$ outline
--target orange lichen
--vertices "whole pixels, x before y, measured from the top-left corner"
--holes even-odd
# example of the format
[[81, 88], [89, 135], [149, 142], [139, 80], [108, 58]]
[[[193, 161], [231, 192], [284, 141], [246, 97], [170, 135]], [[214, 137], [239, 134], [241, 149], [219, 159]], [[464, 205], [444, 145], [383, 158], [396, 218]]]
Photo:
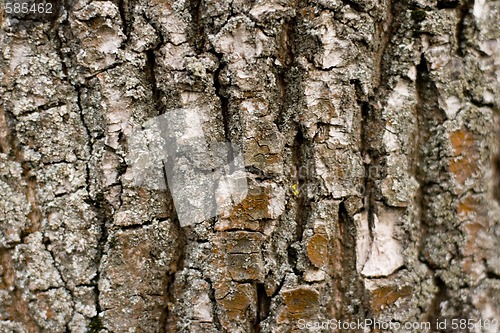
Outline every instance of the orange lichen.
[[271, 199], [270, 189], [266, 188], [257, 188], [259, 189], [250, 190], [248, 194], [243, 201], [236, 205], [228, 212], [223, 212], [220, 217], [220, 219], [217, 223], [215, 228], [219, 231], [223, 231], [231, 229], [244, 229], [249, 230], [262, 231], [261, 224], [262, 220], [272, 218], [269, 208]]
[[480, 206], [479, 200], [470, 195], [468, 195], [460, 199], [457, 208], [457, 212], [460, 218], [461, 217], [466, 217], [475, 213], [477, 213]]
[[472, 134], [465, 129], [461, 129], [451, 133], [450, 138], [451, 145], [453, 149], [454, 158], [450, 159], [449, 166], [450, 171], [454, 176], [456, 180], [459, 184], [464, 185], [467, 179], [473, 176], [479, 169], [477, 161], [479, 157], [475, 141]]
[[402, 288], [400, 288], [396, 285], [390, 286], [389, 285], [380, 287], [371, 291], [372, 295], [372, 299], [371, 306], [374, 312], [380, 312], [384, 307], [389, 306], [395, 303], [398, 299], [408, 297], [412, 294], [412, 289], [409, 285]]
[[305, 286], [302, 286], [294, 289], [283, 291], [282, 294], [285, 306], [284, 310], [280, 314], [278, 318], [278, 322], [293, 321], [303, 318], [307, 318], [312, 314], [317, 312], [319, 305], [319, 292], [313, 288]]
[[266, 217], [268, 209], [270, 199], [268, 193], [262, 193], [255, 195], [248, 195], [242, 202], [235, 206], [230, 217], [231, 220], [236, 220], [240, 218], [242, 214], [244, 215], [248, 214], [250, 217], [257, 218], [262, 217]]
[[317, 267], [321, 267], [325, 265], [328, 261], [328, 241], [325, 237], [321, 235], [316, 234], [311, 237], [308, 243], [307, 250], [307, 254], [309, 259], [313, 265]]
[[474, 147], [474, 140], [472, 134], [465, 129], [455, 131], [450, 134], [450, 139], [454, 152], [455, 156], [465, 154], [469, 152], [470, 148]]
[[255, 304], [256, 300], [256, 293], [255, 288], [248, 284], [238, 284], [227, 294], [221, 299], [217, 300], [219, 307], [224, 313], [224, 315], [220, 317], [221, 323], [224, 327], [229, 327], [232, 321], [241, 321], [248, 317], [248, 312], [252, 304]]
[[477, 252], [477, 243], [476, 241], [478, 237], [479, 232], [484, 229], [484, 227], [481, 223], [477, 222], [467, 222], [463, 225], [467, 231], [468, 236], [467, 237], [467, 241], [463, 250], [464, 255], [471, 255], [476, 252]]

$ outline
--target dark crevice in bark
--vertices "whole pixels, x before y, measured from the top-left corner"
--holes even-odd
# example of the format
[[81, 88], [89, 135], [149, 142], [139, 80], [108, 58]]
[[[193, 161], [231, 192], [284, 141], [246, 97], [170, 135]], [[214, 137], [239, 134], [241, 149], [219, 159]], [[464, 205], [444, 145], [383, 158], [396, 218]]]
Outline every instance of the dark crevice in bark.
[[286, 135], [291, 135], [296, 128], [295, 119], [297, 115], [298, 107], [301, 97], [299, 92], [301, 89], [300, 84], [302, 80], [303, 73], [298, 70], [296, 56], [296, 44], [298, 36], [297, 25], [297, 20], [295, 16], [283, 23], [281, 33], [279, 37], [279, 49], [277, 57], [282, 66], [275, 66], [276, 71], [275, 75], [276, 79], [277, 97], [279, 99], [278, 114], [275, 118], [274, 122], [280, 132]]
[[128, 39], [131, 28], [130, 16], [129, 9], [129, 0], [117, 0], [117, 4], [120, 16], [122, 23], [122, 31], [127, 38]]
[[227, 142], [231, 142], [231, 117], [229, 105], [229, 98], [225, 95], [224, 88], [221, 82], [220, 78], [221, 72], [224, 67], [224, 63], [222, 55], [218, 54], [219, 62], [219, 66], [215, 71], [213, 75], [213, 84], [215, 92], [215, 95], [219, 98], [222, 118], [223, 124], [224, 135]]
[[91, 181], [90, 172], [90, 168], [89, 164], [94, 152], [94, 148], [93, 139], [91, 133], [91, 131], [86, 122], [84, 112], [83, 114], [82, 95], [82, 86], [75, 86], [76, 94], [76, 103], [78, 108], [80, 120], [83, 127], [85, 131], [87, 137], [89, 149], [89, 156], [86, 165], [86, 187], [87, 193], [90, 197], [91, 193], [90, 185]]
[[[158, 21], [158, 17], [156, 16], [150, 16], [151, 12], [145, 11], [140, 14], [144, 19], [147, 23], [151, 25], [155, 31], [155, 35], [157, 36], [159, 40], [157, 44], [155, 44], [153, 48], [154, 50], [158, 50], [161, 46], [166, 44], [166, 42], [170, 40], [168, 33], [165, 33], [164, 29], [160, 28], [162, 27], [162, 23]], [[133, 8], [133, 2], [130, 6]], [[129, 0], [132, 1], [137, 1], [135, 0]], [[134, 14], [139, 15], [139, 14], [134, 13]]]
[[[122, 180], [122, 176], [127, 173], [128, 165], [124, 156], [120, 154], [116, 155], [119, 156], [120, 160], [119, 164], [116, 169], [117, 173], [116, 180], [117, 178], [117, 185], [120, 186], [119, 201], [119, 207], [123, 207], [123, 196], [124, 188]], [[120, 142], [122, 140], [119, 140], [119, 142], [122, 146], [126, 145]], [[124, 136], [122, 131], [119, 136]]]
[[372, 232], [374, 227], [375, 211], [375, 194], [374, 196], [375, 180], [381, 175], [372, 174], [372, 170], [376, 169], [372, 167], [371, 160], [371, 156], [373, 153], [368, 143], [372, 141], [374, 133], [370, 133], [370, 122], [373, 121], [373, 110], [368, 102], [361, 102], [361, 109], [362, 116], [361, 127], [361, 152], [365, 169], [364, 182], [364, 194], [363, 198], [364, 204], [364, 208], [368, 217], [370, 235], [372, 236]]
[[[71, 332], [69, 326], [71, 319], [76, 311], [74, 301], [75, 297], [71, 289], [69, 289], [67, 285], [67, 281], [64, 277], [60, 268], [57, 262], [56, 257], [53, 251], [49, 248], [51, 244], [50, 239], [44, 235], [42, 240], [42, 244], [43, 244], [46, 251], [48, 252], [52, 259], [54, 268], [55, 268], [60, 278], [63, 283], [63, 287], [68, 293], [71, 297], [72, 308], [71, 310], [72, 312], [69, 320], [65, 322], [66, 332]], [[56, 287], [52, 286], [47, 289], [47, 291], [53, 289], [58, 289], [62, 287]]]
[[415, 200], [417, 209], [416, 216], [416, 220], [419, 224], [420, 233], [419, 238], [419, 252], [418, 259], [422, 262], [429, 268], [430, 268], [428, 264], [422, 255], [424, 244], [425, 238], [428, 233], [428, 229], [427, 224], [423, 222], [426, 219], [428, 203], [425, 195], [426, 189], [428, 185], [425, 179], [425, 173], [423, 170], [424, 158], [420, 146], [422, 142], [422, 138], [420, 132], [420, 122], [421, 121], [417, 120], [417, 125], [416, 136], [415, 140], [416, 144], [414, 171], [415, 178], [419, 185], [418, 191]]
[[254, 333], [260, 333], [261, 329], [260, 324], [268, 317], [270, 312], [271, 298], [267, 294], [265, 286], [263, 283], [256, 283], [257, 297], [257, 305], [256, 303], [257, 312], [256, 321], [254, 325]]
[[189, 5], [189, 10], [191, 14], [192, 22], [190, 34], [189, 38], [191, 41], [194, 48], [198, 54], [205, 52], [206, 40], [205, 28], [202, 19], [202, 0], [189, 0], [188, 7]]
[[[302, 83], [305, 72], [297, 62], [298, 53], [308, 52], [304, 49], [304, 43], [302, 35], [300, 18], [296, 16], [284, 22], [279, 40], [279, 48], [277, 56], [281, 66], [276, 68], [277, 97], [279, 101], [279, 113], [275, 121], [279, 131], [294, 141], [286, 143], [290, 151], [288, 164], [290, 168], [287, 185], [290, 189], [290, 199], [291, 218], [295, 220], [295, 230], [290, 227], [291, 239], [286, 250], [288, 266], [301, 281], [303, 272], [296, 266], [303, 255], [302, 241], [305, 227], [311, 211], [311, 204], [307, 187], [314, 177], [309, 171], [309, 164], [312, 160], [310, 154], [310, 144], [304, 134], [299, 115], [304, 111], [300, 107], [304, 105]], [[307, 4], [301, 3], [297, 5], [301, 8]], [[281, 284], [276, 292], [281, 289]]]
[[375, 205], [375, 197], [374, 193], [375, 185], [375, 180], [381, 175], [373, 174], [372, 170], [378, 170], [378, 168], [374, 168], [372, 164], [372, 156], [378, 156], [378, 153], [372, 149], [372, 142], [377, 140], [377, 131], [381, 129], [374, 126], [377, 122], [375, 112], [367, 97], [364, 94], [359, 80], [351, 80], [350, 83], [354, 85], [356, 92], [357, 102], [361, 109], [360, 136], [360, 151], [364, 167], [363, 194], [363, 201], [364, 209], [368, 217], [370, 236], [374, 227]]
[[484, 107], [488, 107], [493, 109], [497, 109], [496, 104], [493, 102], [487, 102], [483, 100], [478, 100], [468, 88], [467, 90], [464, 86], [463, 94], [464, 92], [464, 96], [470, 103], [479, 108]]
[[[429, 187], [433, 188], [443, 180], [428, 174], [428, 169], [432, 160], [439, 161], [440, 159], [439, 152], [434, 151], [435, 141], [440, 140], [436, 136], [440, 134], [435, 129], [446, 120], [446, 115], [440, 110], [438, 100], [438, 91], [434, 83], [430, 77], [427, 62], [424, 55], [422, 53], [421, 61], [417, 67], [416, 91], [417, 103], [416, 110], [417, 126], [418, 152], [417, 163], [418, 169], [416, 174], [416, 178], [420, 185], [421, 196], [428, 198], [430, 193], [428, 193]], [[422, 202], [422, 214], [428, 205], [428, 202]], [[438, 176], [444, 176], [445, 171], [441, 168], [438, 172]], [[426, 226], [425, 217], [421, 222], [421, 226]]]
[[[263, 231], [246, 228], [231, 228], [227, 229], [224, 229], [224, 232], [228, 233], [231, 232], [242, 232], [257, 233], [261, 234], [265, 236], [264, 232]], [[239, 253], [237, 252], [230, 252], [233, 254]], [[246, 254], [246, 252], [243, 252], [239, 254]]]
[[486, 273], [486, 278], [490, 279], [499, 280], [500, 280], [500, 275], [490, 270], [489, 269]]
[[[474, 5], [474, 0], [463, 0], [461, 5], [456, 7], [458, 11], [458, 20], [455, 32], [456, 34], [455, 36], [457, 44], [456, 47], [456, 51], [458, 56], [463, 57], [465, 56], [465, 51], [466, 45], [468, 41], [465, 35], [467, 27], [467, 21], [470, 17], [470, 13]], [[471, 22], [471, 20], [468, 21]]]
[[66, 61], [65, 56], [62, 51], [65, 44], [64, 43], [61, 36], [59, 29], [62, 29], [65, 27], [67, 28], [67, 20], [65, 20], [65, 21], [61, 23], [58, 30], [56, 30], [52, 33], [50, 35], [56, 42], [57, 47], [56, 48], [57, 53], [59, 57], [61, 65], [61, 69], [64, 75], [64, 80], [69, 80], [69, 73], [68, 68], [66, 64]]
[[[426, 316], [434, 320], [443, 317], [439, 305], [443, 301], [448, 297], [446, 283], [437, 276], [436, 270], [440, 264], [433, 261], [426, 253], [432, 251], [431, 244], [426, 243], [429, 237], [443, 232], [443, 227], [436, 220], [443, 215], [442, 208], [437, 204], [436, 199], [447, 191], [447, 186], [450, 182], [449, 175], [442, 165], [442, 147], [444, 139], [439, 130], [440, 125], [446, 120], [446, 116], [439, 106], [438, 98], [439, 92], [431, 77], [425, 57], [423, 53], [420, 62], [417, 67], [416, 90], [416, 119], [417, 123], [415, 161], [415, 177], [419, 185], [419, 191], [416, 200], [418, 207], [418, 214], [420, 233], [418, 259], [428, 267], [434, 274], [439, 291], [436, 295], [432, 305], [427, 311]], [[454, 207], [446, 207], [451, 211]]]
[[[499, 145], [492, 159], [492, 164], [493, 164], [492, 168], [493, 172], [492, 179], [494, 185], [493, 188], [493, 195], [496, 201], [500, 204], [500, 145]], [[495, 139], [500, 143], [500, 117], [498, 114], [495, 118]]]
[[[97, 77], [98, 75], [112, 70], [124, 64], [124, 62], [117, 60], [119, 61], [114, 62], [110, 65], [101, 69], [92, 71], [92, 72], [86, 75], [84, 81], [88, 81], [93, 78]], [[75, 86], [77, 86], [81, 84], [80, 82], [76, 83], [71, 83]]]
[[283, 68], [278, 70], [276, 77], [276, 82], [279, 96], [280, 100], [279, 109], [279, 113], [276, 118], [275, 123], [279, 131], [282, 132], [286, 131], [287, 127], [291, 127], [290, 126], [292, 122], [293, 116], [290, 112], [291, 108], [289, 95], [290, 83], [292, 76], [290, 72], [291, 68]]
[[[440, 322], [444, 319], [441, 315], [441, 303], [445, 301], [449, 298], [447, 290], [448, 290], [446, 285], [440, 277], [435, 277], [434, 281], [436, 286], [438, 290], [433, 299], [427, 315], [427, 320], [434, 325], [439, 318]], [[442, 330], [438, 330], [437, 326], [434, 326], [435, 332], [443, 332]], [[444, 331], [447, 332], [449, 331]]]
[[24, 112], [23, 111], [23, 116], [26, 115], [28, 115], [37, 112], [41, 112], [46, 111], [52, 108], [56, 108], [68, 105], [67, 101], [55, 101], [50, 103], [49, 103], [38, 106], [35, 108], [31, 110]]
[[[213, 83], [215, 95], [219, 98], [220, 104], [220, 108], [222, 117], [223, 127], [225, 142], [228, 143], [234, 141], [232, 129], [233, 121], [231, 111], [229, 105], [229, 98], [226, 94], [225, 88], [222, 83], [220, 79], [221, 72], [224, 68], [225, 64], [223, 60], [223, 56], [221, 54], [217, 54], [219, 60], [219, 64], [218, 68], [214, 71], [213, 76]], [[232, 145], [227, 145], [227, 162], [229, 163], [233, 162], [235, 157]], [[230, 172], [234, 172], [234, 163], [229, 165], [230, 167]]]
[[89, 156], [86, 165], [86, 187], [88, 198], [87, 203], [91, 205], [96, 214], [97, 222], [100, 227], [100, 235], [97, 244], [97, 252], [95, 260], [96, 270], [96, 275], [91, 281], [95, 288], [95, 293], [96, 315], [91, 319], [91, 323], [98, 321], [100, 322], [100, 314], [102, 311], [99, 300], [100, 292], [98, 284], [99, 282], [101, 273], [100, 268], [105, 249], [108, 239], [108, 229], [107, 225], [108, 221], [112, 221], [112, 214], [113, 210], [112, 206], [105, 197], [104, 192], [97, 192], [94, 196], [91, 187], [91, 169], [90, 162], [94, 154], [94, 139], [92, 136], [91, 131], [85, 119], [83, 103], [82, 102], [82, 88], [84, 87], [79, 85], [75, 87], [76, 93], [76, 101], [82, 125], [84, 127], [88, 142], [89, 150]]
[[397, 16], [397, 10], [394, 1], [388, 0], [386, 16], [384, 19], [378, 20], [376, 27], [378, 36], [379, 43], [374, 54], [375, 63], [374, 61], [373, 82], [375, 87], [380, 87], [382, 83], [387, 81], [386, 75], [384, 70], [384, 56], [386, 55], [388, 47], [391, 45], [393, 36], [394, 36], [399, 28], [400, 23], [394, 21]]
[[160, 115], [164, 114], [166, 111], [166, 106], [163, 101], [163, 95], [161, 91], [158, 87], [156, 75], [155, 70], [156, 63], [156, 59], [155, 50], [150, 49], [146, 51], [146, 63], [145, 72], [146, 78], [151, 85], [152, 93], [152, 99], [155, 106], [157, 110], [157, 114]]
[[424, 116], [423, 103], [426, 102], [422, 100], [423, 96], [424, 83], [421, 81], [425, 78], [423, 76], [427, 71], [427, 65], [425, 61], [424, 55], [422, 55], [420, 64], [417, 67], [416, 96], [417, 102], [415, 119], [416, 117], [415, 147], [414, 170], [415, 178], [419, 185], [419, 187], [416, 199], [417, 209], [417, 217], [420, 229], [419, 260], [427, 265], [422, 255], [425, 238], [428, 232], [428, 226], [425, 222], [428, 204], [425, 194], [429, 185], [426, 179], [425, 164], [426, 164], [423, 145], [424, 145], [431, 135], [426, 127]]
[[176, 302], [175, 281], [177, 272], [181, 272], [184, 268], [185, 258], [186, 255], [185, 250], [188, 242], [185, 231], [181, 225], [177, 215], [172, 195], [168, 185], [167, 170], [173, 168], [173, 159], [168, 159], [164, 164], [163, 172], [165, 184], [166, 184], [165, 195], [166, 204], [168, 208], [167, 215], [170, 216], [174, 229], [174, 234], [177, 236], [176, 241], [176, 246], [172, 249], [177, 256], [177, 259], [173, 268], [166, 272], [165, 286], [164, 287], [166, 291], [164, 303], [164, 310], [161, 315], [160, 322], [161, 332], [167, 332], [168, 330], [169, 321], [171, 314], [170, 304], [175, 304]]
[[138, 230], [151, 225], [156, 221], [161, 222], [165, 221], [165, 219], [154, 219], [150, 220], [140, 224], [134, 224], [130, 225], [122, 226], [119, 227], [119, 230], [123, 231], [134, 230]]
[[299, 277], [303, 274], [298, 270], [297, 265], [299, 257], [299, 251], [297, 247], [297, 243], [293, 243], [288, 245], [287, 250], [287, 260], [288, 264], [291, 268], [292, 269], [294, 274]]
[[449, 9], [456, 8], [459, 6], [460, 2], [460, 0], [438, 0], [437, 4], [437, 8], [440, 9]]
[[267, 180], [272, 180], [273, 178], [273, 176], [267, 174], [262, 170], [252, 165], [248, 165], [250, 166], [245, 166], [245, 171], [254, 175], [256, 175], [255, 180], [258, 181], [263, 182]]
[[351, 321], [364, 320], [369, 307], [365, 298], [364, 282], [362, 278], [358, 275], [356, 267], [356, 230], [353, 218], [349, 215], [344, 203], [342, 201], [339, 206], [338, 219], [338, 223], [339, 231], [338, 235], [340, 242], [340, 253], [336, 256], [341, 268], [341, 272], [337, 272], [337, 279], [338, 287], [335, 292], [342, 294], [340, 296], [342, 300], [340, 307], [339, 319]]
[[342, 0], [342, 2], [344, 5], [345, 6], [349, 6], [353, 9], [358, 12], [366, 12], [365, 8], [360, 4], [352, 0]]
[[97, 222], [100, 227], [100, 234], [97, 245], [97, 251], [95, 260], [96, 266], [96, 276], [92, 279], [95, 289], [96, 315], [90, 320], [92, 321], [99, 320], [99, 316], [102, 311], [99, 298], [100, 296], [99, 284], [101, 273], [101, 265], [103, 256], [105, 253], [105, 248], [108, 241], [109, 233], [107, 224], [112, 221], [113, 217], [112, 216], [113, 209], [111, 204], [106, 199], [104, 193], [100, 192], [95, 195], [95, 197], [90, 197], [90, 202], [96, 214]]
[[215, 297], [215, 290], [213, 286], [212, 281], [209, 279], [204, 279], [209, 283], [210, 287], [209, 298], [211, 302], [212, 306], [213, 318], [213, 323], [219, 332], [223, 332], [222, 324], [220, 322], [217, 309], [217, 301]]
[[310, 203], [308, 199], [308, 187], [309, 179], [313, 176], [307, 174], [309, 169], [307, 164], [310, 159], [307, 155], [306, 147], [308, 143], [299, 129], [296, 135], [292, 148], [292, 164], [295, 168], [296, 176], [296, 182], [292, 186], [293, 195], [296, 197], [296, 241], [302, 241], [305, 224], [307, 223], [307, 219], [310, 212]]

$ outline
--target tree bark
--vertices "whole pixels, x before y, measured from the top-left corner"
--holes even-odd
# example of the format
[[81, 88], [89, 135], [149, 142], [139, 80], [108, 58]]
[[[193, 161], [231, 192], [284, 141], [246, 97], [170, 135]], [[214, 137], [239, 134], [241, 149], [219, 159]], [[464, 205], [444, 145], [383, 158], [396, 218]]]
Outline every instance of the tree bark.
[[[333, 331], [343, 323], [378, 321], [381, 326], [349, 326], [348, 332], [498, 332], [498, 324], [485, 325], [485, 321], [500, 320], [500, 51], [500, 2], [492, 0], [240, 0], [222, 1], [118, 0], [112, 1], [52, 0], [54, 14], [18, 15], [3, 13], [1, 44], [0, 173], [0, 332], [260, 332]], [[243, 154], [249, 194], [228, 211], [190, 225], [180, 225], [171, 189], [138, 186], [132, 165], [130, 139], [135, 130], [149, 120], [179, 109], [199, 112], [206, 141], [238, 144]], [[472, 320], [476, 327], [451, 326], [454, 319]], [[430, 322], [431, 329], [409, 325]]]

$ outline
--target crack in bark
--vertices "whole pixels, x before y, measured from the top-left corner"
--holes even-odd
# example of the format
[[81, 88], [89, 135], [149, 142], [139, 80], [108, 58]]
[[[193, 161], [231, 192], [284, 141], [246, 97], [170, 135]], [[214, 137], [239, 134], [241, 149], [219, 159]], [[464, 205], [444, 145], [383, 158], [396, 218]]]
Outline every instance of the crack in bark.
[[352, 0], [342, 0], [342, 4], [343, 2], [344, 6], [348, 6], [352, 8], [354, 10], [358, 12], [371, 14], [365, 10], [362, 5]]
[[308, 182], [307, 175], [302, 174], [304, 166], [308, 168], [307, 163], [308, 159], [306, 149], [307, 142], [300, 130], [299, 130], [296, 135], [292, 149], [292, 161], [293, 165], [296, 169], [296, 181], [295, 185], [298, 192], [299, 193], [295, 194], [297, 207], [296, 208], [296, 234], [295, 236], [297, 241], [302, 241], [304, 229], [310, 212], [310, 203], [307, 198], [308, 197], [307, 188]]
[[95, 290], [95, 297], [96, 315], [91, 318], [91, 323], [100, 320], [99, 316], [102, 311], [99, 300], [100, 292], [98, 285], [101, 273], [100, 268], [105, 250], [105, 247], [108, 240], [108, 229], [106, 225], [107, 221], [112, 219], [112, 205], [107, 200], [103, 192], [97, 192], [95, 196], [92, 195], [90, 169], [90, 162], [94, 154], [94, 145], [91, 131], [85, 119], [84, 110], [82, 102], [82, 92], [81, 90], [83, 86], [79, 85], [74, 86], [76, 93], [76, 102], [79, 112], [81, 123], [85, 130], [88, 142], [89, 150], [89, 156], [86, 165], [86, 190], [89, 197], [88, 202], [93, 208], [96, 214], [100, 228], [100, 235], [98, 240], [97, 251], [95, 262], [96, 266], [96, 276], [92, 279]]
[[93, 154], [94, 153], [93, 140], [90, 129], [87, 124], [85, 118], [83, 111], [81, 85], [76, 85], [78, 86], [74, 86], [76, 94], [76, 103], [79, 113], [80, 121], [85, 131], [87, 137], [89, 150], [89, 156], [86, 162], [86, 186], [87, 194], [91, 197], [91, 193], [90, 184], [91, 183], [90, 176], [90, 168], [89, 164]]
[[117, 5], [122, 23], [122, 31], [127, 38], [127, 40], [129, 39], [130, 27], [131, 23], [130, 25], [128, 17], [129, 15], [128, 8], [126, 8], [129, 4], [129, 0], [117, 0]]
[[[229, 98], [225, 94], [225, 88], [222, 83], [220, 79], [221, 72], [224, 68], [225, 65], [222, 54], [216, 54], [219, 60], [219, 64], [218, 68], [214, 71], [213, 76], [213, 82], [215, 95], [219, 98], [220, 102], [220, 106], [222, 118], [225, 142], [229, 143], [233, 140], [232, 125], [232, 121], [233, 121], [229, 105]], [[235, 157], [232, 145], [228, 145], [227, 158], [228, 163], [233, 162]], [[234, 172], [234, 164], [230, 164], [230, 172]]]
[[166, 167], [163, 168], [165, 184], [166, 184], [165, 197], [169, 211], [166, 215], [170, 216], [175, 229], [175, 233], [177, 236], [177, 243], [175, 248], [178, 258], [171, 272], [167, 272], [164, 287], [166, 291], [165, 295], [164, 310], [162, 313], [160, 320], [160, 329], [162, 333], [168, 331], [169, 319], [171, 302], [174, 303], [173, 300], [176, 300], [174, 287], [176, 278], [176, 273], [181, 272], [184, 268], [185, 257], [186, 255], [185, 251], [188, 241], [185, 230], [182, 227], [178, 218], [170, 189], [168, 185], [168, 180], [166, 174]]
[[400, 24], [395, 22], [395, 17], [397, 17], [396, 4], [395, 6], [394, 0], [388, 0], [386, 5], [388, 9], [386, 12], [385, 18], [379, 20], [379, 22], [376, 27], [378, 30], [378, 36], [379, 44], [376, 52], [375, 53], [375, 58], [373, 76], [373, 83], [376, 88], [381, 87], [382, 83], [387, 81], [384, 69], [384, 55], [386, 55], [388, 47], [392, 44], [392, 38], [395, 34]]
[[430, 269], [434, 277], [438, 291], [435, 295], [431, 305], [425, 316], [431, 318], [433, 322], [441, 316], [441, 310], [439, 304], [446, 299], [446, 295], [447, 285], [436, 274], [437, 267], [432, 263], [429, 263], [424, 254], [425, 242], [429, 235], [443, 231], [430, 220], [428, 215], [434, 215], [432, 209], [430, 199], [438, 194], [436, 189], [436, 185], [446, 183], [445, 173], [442, 169], [438, 171], [439, 180], [429, 174], [429, 164], [434, 160], [440, 160], [439, 153], [434, 151], [432, 142], [439, 139], [435, 128], [444, 121], [446, 117], [439, 108], [437, 88], [431, 80], [427, 62], [423, 53], [420, 62], [417, 67], [416, 90], [417, 105], [416, 109], [417, 129], [417, 150], [415, 178], [419, 184], [419, 191], [417, 196], [419, 227], [421, 231], [420, 235], [420, 239], [418, 259]]
[[255, 333], [260, 333], [261, 329], [260, 324], [266, 319], [267, 319], [270, 313], [271, 299], [267, 294], [265, 287], [263, 283], [254, 283], [255, 287], [257, 291], [257, 305], [256, 303], [257, 313], [256, 320], [253, 328]]
[[[163, 102], [163, 95], [161, 90], [159, 89], [155, 72], [156, 60], [155, 49], [151, 49], [146, 51], [146, 66], [145, 70], [146, 76], [151, 86], [152, 92], [152, 99], [154, 102], [157, 109], [159, 115], [165, 114], [166, 110], [166, 106]], [[161, 44], [156, 47], [159, 48]]]
[[[457, 6], [461, 1], [453, 1], [449, 2], [455, 7], [444, 7], [447, 8], [456, 8], [457, 10], [458, 20], [455, 32], [455, 36], [457, 44], [456, 47], [456, 52], [458, 56], [463, 58], [465, 55], [464, 44], [467, 44], [468, 41], [465, 35], [466, 24], [466, 20], [470, 17], [470, 13], [474, 5], [474, 0], [466, 0], [462, 1], [460, 6]], [[438, 8], [439, 8], [439, 4], [443, 2], [443, 1], [438, 2]]]
[[214, 324], [219, 331], [220, 332], [224, 331], [223, 330], [222, 325], [220, 322], [219, 316], [217, 310], [217, 301], [215, 297], [215, 290], [213, 286], [212, 281], [209, 279], [205, 279], [209, 285], [210, 291], [209, 295], [209, 299], [211, 300], [213, 316], [214, 320]]
[[57, 272], [60, 278], [63, 283], [63, 287], [49, 287], [46, 291], [63, 288], [71, 297], [72, 308], [70, 318], [66, 321], [65, 325], [66, 329], [66, 332], [71, 332], [69, 328], [70, 322], [76, 311], [74, 300], [74, 295], [71, 289], [67, 287], [67, 282], [62, 273], [56, 260], [56, 256], [50, 248], [49, 250], [50, 243], [51, 243], [49, 238], [45, 236], [45, 233], [43, 233], [42, 244], [44, 245], [45, 251], [47, 251], [51, 257], [53, 262], [53, 265]]
[[[449, 298], [447, 293], [448, 289], [446, 285], [441, 278], [435, 276], [434, 281], [437, 288], [437, 291], [434, 297], [426, 315], [428, 321], [432, 323], [436, 323], [438, 319], [442, 320], [441, 313], [441, 303]], [[438, 330], [437, 326], [435, 329]], [[442, 330], [438, 331], [439, 332]]]
[[214, 71], [213, 76], [213, 82], [215, 95], [219, 98], [221, 112], [223, 123], [224, 136], [226, 141], [231, 141], [231, 117], [229, 107], [229, 98], [225, 96], [224, 89], [220, 79], [221, 72], [224, 68], [225, 64], [224, 63], [223, 57], [221, 54], [217, 54], [218, 60], [219, 60], [219, 64], [218, 68]]
[[205, 27], [202, 21], [202, 6], [203, 0], [189, 0], [188, 7], [189, 5], [189, 10], [191, 14], [192, 22], [192, 28], [190, 32], [191, 34], [189, 40], [192, 41], [192, 45], [195, 50], [197, 54], [203, 53], [205, 51], [206, 43], [206, 38]]
[[280, 99], [279, 106], [279, 113], [274, 122], [280, 131], [283, 132], [292, 127], [292, 123], [294, 116], [293, 112], [294, 108], [294, 102], [298, 97], [291, 91], [293, 87], [297, 86], [301, 79], [296, 67], [297, 63], [295, 46], [296, 30], [297, 21], [295, 16], [283, 23], [283, 27], [279, 38], [280, 48], [277, 56], [280, 62], [283, 66], [279, 68], [276, 77], [276, 82]]
[[97, 248], [97, 252], [95, 261], [96, 265], [96, 276], [92, 279], [95, 290], [95, 294], [96, 314], [92, 319], [91, 317], [91, 322], [97, 320], [102, 310], [99, 299], [100, 295], [99, 284], [101, 273], [101, 265], [103, 256], [105, 253], [105, 247], [108, 242], [108, 238], [109, 234], [108, 229], [106, 225], [108, 220], [112, 220], [112, 207], [110, 203], [106, 200], [103, 193], [99, 192], [92, 201], [92, 206], [96, 213], [100, 227], [100, 236], [98, 240]]
[[[349, 215], [343, 200], [339, 205], [338, 217], [339, 235], [340, 245], [338, 249], [342, 251], [336, 256], [340, 261], [341, 272], [337, 272], [336, 280], [338, 285], [336, 292], [341, 294], [340, 296], [342, 300], [341, 305], [340, 312], [337, 317], [344, 320], [353, 321], [359, 320], [364, 321], [369, 308], [367, 300], [365, 297], [364, 283], [362, 278], [358, 274], [356, 268], [356, 228], [353, 220]], [[349, 297], [345, 297], [348, 293]]]
[[[363, 192], [363, 205], [368, 217], [368, 223], [370, 235], [373, 239], [373, 233], [375, 214], [375, 180], [380, 175], [372, 175], [372, 166], [371, 155], [374, 155], [371, 142], [377, 141], [377, 130], [374, 124], [377, 124], [376, 113], [372, 105], [370, 104], [368, 96], [364, 94], [359, 80], [351, 80], [350, 83], [354, 85], [356, 92], [357, 102], [361, 109], [360, 136], [360, 152], [364, 167]], [[377, 152], [374, 156], [378, 156]]]
[[[64, 80], [68, 81], [69, 84], [69, 73], [68, 68], [66, 64], [65, 57], [63, 53], [63, 47], [64, 43], [62, 39], [62, 34], [61, 30], [63, 26], [66, 28], [68, 27], [68, 22], [67, 17], [64, 21], [59, 24], [58, 29], [54, 30], [53, 37], [53, 38], [56, 42], [57, 48], [56, 46], [56, 51], [58, 55], [61, 65], [61, 69], [64, 75]], [[51, 37], [49, 40], [52, 39]]]

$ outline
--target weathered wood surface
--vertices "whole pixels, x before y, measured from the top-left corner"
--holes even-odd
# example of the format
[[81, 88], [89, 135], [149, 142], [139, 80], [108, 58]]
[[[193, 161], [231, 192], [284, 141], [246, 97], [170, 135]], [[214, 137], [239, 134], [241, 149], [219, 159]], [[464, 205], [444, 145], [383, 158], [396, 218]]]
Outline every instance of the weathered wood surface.
[[[500, 57], [500, 1], [485, 0], [342, 0], [173, 1], [167, 0], [61, 1], [59, 15], [35, 20], [9, 18], [5, 13], [1, 23], [0, 190], [0, 332], [298, 332], [300, 323], [334, 319], [409, 322], [451, 319], [500, 319], [500, 157], [499, 153]], [[131, 172], [127, 137], [137, 125], [176, 108], [196, 109], [204, 115], [203, 129], [209, 141], [230, 141], [242, 146], [249, 185], [249, 195], [230, 212], [191, 226], [180, 227], [169, 191], [135, 186]], [[495, 332], [492, 328], [475, 332]]]

